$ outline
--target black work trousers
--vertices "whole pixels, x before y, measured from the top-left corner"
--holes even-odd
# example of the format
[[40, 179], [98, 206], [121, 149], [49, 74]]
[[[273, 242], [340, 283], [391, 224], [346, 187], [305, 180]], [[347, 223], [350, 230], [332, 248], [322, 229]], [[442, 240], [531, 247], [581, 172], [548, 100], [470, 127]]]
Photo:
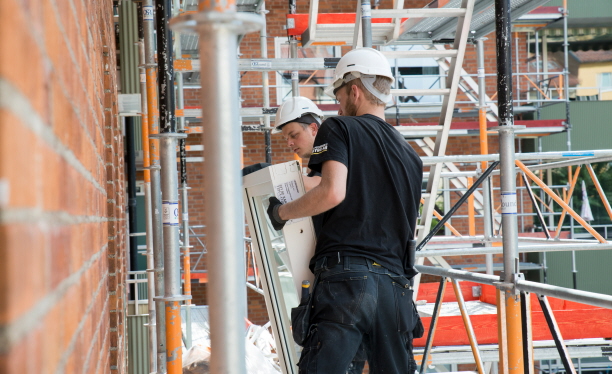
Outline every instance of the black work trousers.
[[310, 320], [309, 335], [305, 342], [299, 364], [299, 374], [345, 374], [360, 347], [364, 350], [368, 360], [370, 373], [403, 374], [415, 374], [416, 366], [412, 351], [412, 332], [418, 319], [412, 301], [413, 292], [407, 279], [361, 257], [346, 257], [333, 261], [325, 257], [316, 261], [315, 272], [318, 276], [314, 290]]

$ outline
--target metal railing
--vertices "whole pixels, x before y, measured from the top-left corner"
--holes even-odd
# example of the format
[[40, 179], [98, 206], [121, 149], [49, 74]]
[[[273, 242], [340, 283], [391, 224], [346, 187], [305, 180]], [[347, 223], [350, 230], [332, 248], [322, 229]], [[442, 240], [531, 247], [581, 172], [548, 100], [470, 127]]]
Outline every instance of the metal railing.
[[129, 289], [134, 290], [134, 300], [129, 300], [128, 304], [134, 304], [135, 312], [134, 310], [134, 315], [141, 315], [139, 308], [139, 305], [143, 305], [148, 304], [148, 288], [147, 270], [143, 271], [129, 271], [127, 281], [128, 285], [135, 285]]

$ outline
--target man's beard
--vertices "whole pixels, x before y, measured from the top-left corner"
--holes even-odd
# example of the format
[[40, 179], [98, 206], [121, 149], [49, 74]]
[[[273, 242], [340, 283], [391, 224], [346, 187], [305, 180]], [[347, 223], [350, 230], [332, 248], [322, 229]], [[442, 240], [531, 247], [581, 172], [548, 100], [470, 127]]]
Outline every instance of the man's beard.
[[357, 108], [354, 102], [350, 97], [350, 91], [348, 96], [347, 94], [347, 98], [345, 108], [343, 115], [348, 116], [356, 116], [357, 112]]

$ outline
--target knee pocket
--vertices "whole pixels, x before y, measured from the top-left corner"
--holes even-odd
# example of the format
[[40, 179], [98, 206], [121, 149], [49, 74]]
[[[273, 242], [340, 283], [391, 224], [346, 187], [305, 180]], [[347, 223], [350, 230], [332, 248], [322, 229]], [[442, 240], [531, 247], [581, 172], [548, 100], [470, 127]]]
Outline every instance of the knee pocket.
[[320, 347], [320, 343], [319, 338], [316, 327], [313, 328], [308, 336], [304, 342], [303, 350], [302, 350], [298, 364], [299, 370], [299, 374], [309, 374], [317, 372], [317, 363], [316, 356]]

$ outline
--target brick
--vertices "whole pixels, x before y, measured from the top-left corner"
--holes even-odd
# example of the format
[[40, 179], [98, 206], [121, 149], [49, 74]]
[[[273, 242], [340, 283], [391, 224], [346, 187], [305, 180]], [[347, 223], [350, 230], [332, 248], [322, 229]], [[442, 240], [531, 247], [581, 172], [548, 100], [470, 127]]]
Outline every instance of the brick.
[[37, 202], [32, 196], [37, 196], [37, 185], [31, 182], [36, 179], [38, 173], [44, 170], [43, 160], [40, 159], [40, 142], [35, 134], [25, 127], [20, 118], [5, 109], [0, 109], [0, 149], [10, 157], [0, 157], [0, 178], [4, 178], [10, 182], [10, 186], [9, 206], [22, 208], [35, 206]]
[[[47, 92], [44, 87], [44, 64], [42, 55], [31, 32], [31, 21], [20, 6], [21, 2], [13, 0], [7, 0], [0, 3], [0, 14], [6, 15], [0, 23], [0, 35], [5, 36], [0, 47], [0, 76], [8, 80], [17, 87], [20, 93], [26, 96], [35, 110], [42, 116], [46, 115], [45, 101]], [[25, 75], [29, 79], [22, 79]]]
[[[3, 269], [0, 273], [0, 299], [3, 306], [0, 310], [0, 324], [9, 324], [35, 305], [38, 300], [44, 296], [47, 290], [47, 255], [45, 249], [45, 243], [47, 239], [42, 231], [26, 224], [8, 224], [0, 226], [0, 249], [0, 263]], [[28, 277], [23, 276], [23, 258], [28, 258]]]

